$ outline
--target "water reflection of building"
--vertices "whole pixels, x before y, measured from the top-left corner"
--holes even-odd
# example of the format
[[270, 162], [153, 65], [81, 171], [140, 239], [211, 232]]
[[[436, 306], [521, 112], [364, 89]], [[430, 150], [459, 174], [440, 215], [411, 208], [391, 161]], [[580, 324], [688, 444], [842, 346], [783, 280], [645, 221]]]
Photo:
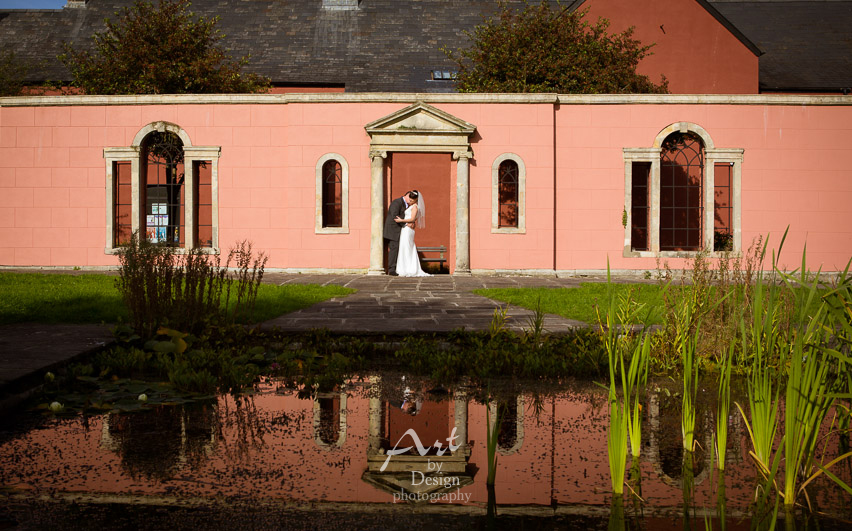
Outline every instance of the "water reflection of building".
[[[468, 417], [467, 397], [464, 391], [458, 390], [446, 400], [434, 401], [411, 397], [405, 400], [423, 400], [416, 408], [406, 408], [405, 402], [399, 406], [381, 398], [381, 376], [375, 376], [370, 379], [371, 386], [369, 402], [369, 426], [367, 452], [367, 467], [362, 476], [362, 481], [391, 494], [418, 494], [422, 496], [436, 494], [452, 489], [465, 487], [473, 483], [475, 473], [468, 465], [471, 452], [467, 433]], [[399, 450], [407, 447], [412, 447], [406, 453], [389, 455], [388, 452]]]
[[[423, 444], [431, 445], [439, 434], [444, 440], [456, 426], [459, 446], [441, 472], [455, 469], [461, 492], [470, 495], [468, 503], [486, 504], [488, 407], [460, 390], [440, 395], [426, 394], [417, 415], [404, 414], [387, 390], [400, 383], [387, 376], [366, 382], [353, 382], [338, 392], [305, 400], [295, 392], [280, 392], [273, 383], [248, 397], [222, 396], [202, 414], [177, 407], [130, 415], [107, 415], [91, 420], [95, 436], [72, 423], [61, 423], [48, 430], [32, 430], [0, 445], [0, 484], [26, 483], [44, 491], [60, 487], [79, 492], [152, 494], [161, 495], [178, 491], [186, 497], [236, 496], [308, 504], [392, 503], [394, 493], [428, 486], [412, 484], [412, 472], [429, 472], [430, 456], [394, 456], [384, 474], [379, 473], [388, 451], [407, 429], [423, 430]], [[539, 507], [543, 510], [580, 505], [608, 505], [611, 491], [606, 444], [608, 417], [605, 391], [591, 384], [573, 383], [556, 393], [539, 397], [527, 392], [504, 399], [495, 490], [498, 503]], [[680, 430], [677, 417], [668, 422], [681, 398], [650, 392], [645, 411], [641, 465], [642, 495], [650, 508], [679, 507], [684, 501], [675, 466], [655, 465], [656, 456], [680, 445]], [[756, 472], [748, 460], [745, 428], [731, 422], [729, 457], [740, 461], [726, 470], [729, 510], [746, 508], [752, 499]], [[695, 504], [715, 506], [708, 481], [695, 485]], [[812, 498], [824, 506], [837, 504], [818, 490]], [[837, 469], [844, 481], [850, 481], [848, 469]], [[708, 468], [709, 451], [700, 465]]]
[[510, 455], [515, 453], [522, 447], [524, 439], [524, 409], [525, 401], [523, 396], [517, 395], [511, 400], [500, 400], [489, 403], [491, 423], [500, 422], [497, 439], [497, 451], [503, 455]]
[[132, 477], [143, 476], [153, 479], [163, 480], [186, 468], [197, 468], [214, 453], [217, 440], [217, 410], [212, 403], [177, 406], [156, 406], [152, 412], [138, 413], [112, 413], [104, 415], [101, 430], [100, 447], [119, 454], [122, 466]]
[[317, 393], [313, 400], [313, 416], [314, 438], [316, 443], [320, 448], [329, 449], [342, 447], [346, 441], [347, 425], [347, 394], [345, 389], [338, 393]]

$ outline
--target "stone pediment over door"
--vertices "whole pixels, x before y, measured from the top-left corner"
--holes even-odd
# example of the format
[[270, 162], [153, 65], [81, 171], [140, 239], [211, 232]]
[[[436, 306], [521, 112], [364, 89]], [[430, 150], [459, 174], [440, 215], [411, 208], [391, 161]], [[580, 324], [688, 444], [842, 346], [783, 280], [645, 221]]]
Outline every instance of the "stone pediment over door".
[[470, 149], [470, 137], [476, 129], [474, 125], [422, 102], [419, 102], [366, 125], [365, 129], [370, 136], [371, 178], [371, 238], [369, 275], [384, 274], [383, 257], [383, 218], [386, 206], [384, 200], [384, 161], [390, 152], [450, 153], [457, 162], [456, 167], [454, 275], [470, 275], [469, 254], [469, 162], [473, 155]]
[[475, 130], [476, 126], [422, 102], [418, 102], [410, 106], [366, 125], [365, 129], [371, 137], [371, 150], [386, 152], [402, 151], [413, 152], [451, 152], [457, 159], [459, 154], [469, 152], [470, 148], [469, 139]]

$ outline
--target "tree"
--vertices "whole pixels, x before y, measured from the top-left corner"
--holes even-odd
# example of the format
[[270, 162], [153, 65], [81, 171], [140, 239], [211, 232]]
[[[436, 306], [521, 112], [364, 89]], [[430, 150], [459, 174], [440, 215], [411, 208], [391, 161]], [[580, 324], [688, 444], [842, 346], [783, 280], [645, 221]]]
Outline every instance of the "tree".
[[569, 7], [558, 5], [554, 9], [546, 0], [535, 6], [523, 0], [524, 10], [515, 10], [504, 0], [500, 0], [495, 17], [485, 19], [471, 31], [465, 32], [473, 44], [467, 49], [443, 50], [457, 66], [456, 84], [459, 92], [525, 93], [529, 92], [583, 93], [667, 93], [667, 82], [664, 76], [658, 86], [646, 76], [637, 74], [636, 67], [653, 45], [643, 46], [640, 41], [632, 38], [633, 28], [613, 35], [608, 34], [609, 21], [600, 17], [594, 26], [583, 20], [588, 11], [569, 11]]
[[30, 70], [29, 66], [17, 60], [13, 51], [0, 51], [0, 96], [16, 96], [21, 94], [25, 86], [25, 80]]
[[137, 0], [133, 6], [115, 14], [120, 17], [117, 22], [106, 20], [106, 30], [93, 36], [94, 52], [76, 51], [68, 43], [59, 58], [69, 69], [73, 77], [72, 84], [88, 94], [165, 94], [188, 93], [252, 93], [265, 91], [270, 87], [269, 79], [252, 73], [241, 73], [242, 67], [248, 64], [248, 56], [235, 60], [216, 45], [225, 36], [215, 29], [219, 17], [208, 19], [196, 16], [189, 10], [190, 0], [160, 0], [157, 6], [145, 1]]

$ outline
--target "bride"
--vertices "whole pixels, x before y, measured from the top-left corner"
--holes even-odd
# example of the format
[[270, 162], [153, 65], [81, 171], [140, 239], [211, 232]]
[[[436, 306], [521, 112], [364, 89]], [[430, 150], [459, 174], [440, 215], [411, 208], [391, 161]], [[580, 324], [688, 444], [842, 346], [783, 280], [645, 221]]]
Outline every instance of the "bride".
[[427, 273], [423, 272], [421, 268], [416, 246], [414, 242], [415, 224], [420, 228], [425, 228], [425, 206], [423, 197], [416, 189], [408, 193], [410, 199], [415, 201], [404, 212], [404, 218], [396, 217], [394, 221], [407, 224], [400, 231], [399, 250], [396, 271], [400, 277], [415, 277], [432, 276]]

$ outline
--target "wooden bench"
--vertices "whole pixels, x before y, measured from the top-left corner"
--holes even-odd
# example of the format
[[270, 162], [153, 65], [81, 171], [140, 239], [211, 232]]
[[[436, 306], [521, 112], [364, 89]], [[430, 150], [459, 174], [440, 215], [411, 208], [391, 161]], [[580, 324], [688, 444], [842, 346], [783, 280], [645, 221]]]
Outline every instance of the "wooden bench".
[[420, 257], [420, 261], [423, 263], [439, 263], [441, 272], [444, 268], [444, 263], [448, 261], [445, 257], [447, 250], [446, 246], [427, 247], [422, 247], [418, 246], [417, 249], [419, 253], [438, 253], [438, 257]]

